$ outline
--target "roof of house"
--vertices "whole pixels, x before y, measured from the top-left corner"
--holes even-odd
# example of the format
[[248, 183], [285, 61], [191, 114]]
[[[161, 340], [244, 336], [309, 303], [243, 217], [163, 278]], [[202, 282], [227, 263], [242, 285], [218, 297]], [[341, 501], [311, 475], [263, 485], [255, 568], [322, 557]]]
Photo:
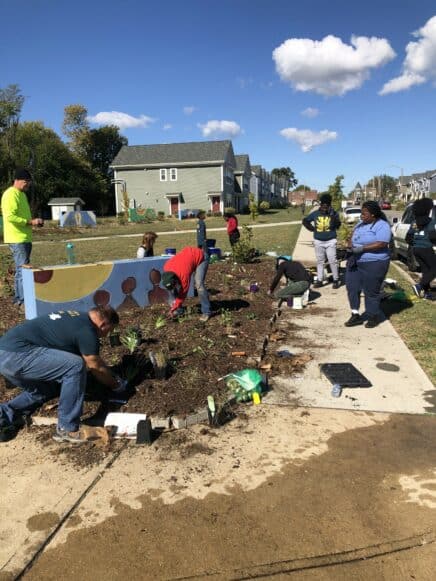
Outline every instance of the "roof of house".
[[69, 197], [71, 198], [52, 198], [48, 201], [48, 205], [74, 205], [78, 203], [84, 205], [85, 203], [82, 199], [77, 197], [75, 198]]
[[222, 141], [210, 141], [164, 144], [128, 146], [123, 146], [112, 162], [111, 167], [131, 165], [136, 165], [140, 166], [203, 162], [223, 162], [227, 159], [229, 149], [233, 158], [233, 149], [231, 140], [224, 140]]
[[240, 155], [235, 155], [236, 168], [235, 169], [240, 172], [244, 172], [247, 167], [249, 168], [250, 167], [249, 158], [248, 154], [238, 154]]

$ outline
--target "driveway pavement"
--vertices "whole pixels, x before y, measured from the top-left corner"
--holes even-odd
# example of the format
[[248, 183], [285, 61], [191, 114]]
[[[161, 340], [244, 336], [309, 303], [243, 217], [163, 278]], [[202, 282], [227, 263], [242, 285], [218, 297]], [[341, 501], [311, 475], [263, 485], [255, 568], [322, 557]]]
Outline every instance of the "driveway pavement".
[[[434, 578], [436, 515], [436, 421], [428, 412], [426, 391], [434, 390], [388, 321], [373, 330], [343, 328], [347, 309], [344, 288], [334, 291], [326, 286], [311, 306], [301, 311], [283, 309], [277, 323], [289, 333], [281, 348], [309, 353], [314, 357], [299, 378], [274, 378], [272, 391], [259, 406], [246, 406], [234, 421], [215, 431], [203, 425], [164, 434], [151, 446], [141, 447], [129, 444], [98, 464], [76, 469], [57, 445], [37, 440], [34, 433], [20, 433], [14, 441], [0, 446], [0, 581], [15, 579], [24, 572], [24, 579], [47, 580], [202, 579], [287, 578], [291, 575], [297, 580], [402, 579], [428, 580]], [[374, 384], [366, 390], [345, 390], [341, 398], [332, 400], [328, 381], [319, 375], [318, 362], [352, 361]], [[296, 259], [313, 262], [312, 247], [303, 230], [294, 253]]]

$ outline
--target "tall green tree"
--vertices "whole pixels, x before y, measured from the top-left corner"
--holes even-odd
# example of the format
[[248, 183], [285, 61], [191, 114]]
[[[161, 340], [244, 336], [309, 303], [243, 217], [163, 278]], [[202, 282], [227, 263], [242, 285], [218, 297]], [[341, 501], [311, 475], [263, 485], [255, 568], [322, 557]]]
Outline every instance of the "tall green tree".
[[379, 198], [384, 199], [393, 198], [398, 191], [397, 180], [391, 176], [384, 174], [383, 175], [375, 176], [371, 180], [377, 190], [377, 194]]
[[15, 166], [16, 140], [16, 133], [23, 105], [25, 100], [18, 85], [12, 84], [3, 89], [0, 87], [0, 180], [8, 182], [12, 179], [13, 171]]
[[279, 168], [274, 168], [271, 172], [271, 174], [279, 178], [285, 178], [287, 181], [287, 189], [292, 188], [296, 186], [298, 182], [293, 171], [292, 171], [290, 167], [283, 167]]
[[339, 210], [341, 207], [341, 202], [345, 197], [343, 193], [343, 187], [342, 182], [344, 178], [344, 175], [340, 175], [335, 178], [335, 182], [328, 187], [328, 192], [332, 198], [332, 206], [335, 210]]
[[66, 137], [68, 145], [75, 154], [81, 157], [85, 156], [87, 142], [89, 137], [90, 127], [87, 119], [88, 113], [87, 108], [80, 104], [73, 104], [65, 107], [64, 110], [64, 117], [62, 127], [62, 131]]
[[81, 197], [85, 202], [86, 208], [103, 214], [106, 207], [106, 184], [104, 179], [86, 163], [72, 153], [66, 145], [54, 131], [45, 127], [41, 122], [26, 122], [18, 125], [16, 134], [17, 156], [16, 160], [18, 165], [28, 165], [28, 160], [33, 159], [32, 173], [33, 177], [33, 187], [29, 194], [29, 201], [34, 215], [46, 215], [48, 211], [47, 203], [51, 197]]

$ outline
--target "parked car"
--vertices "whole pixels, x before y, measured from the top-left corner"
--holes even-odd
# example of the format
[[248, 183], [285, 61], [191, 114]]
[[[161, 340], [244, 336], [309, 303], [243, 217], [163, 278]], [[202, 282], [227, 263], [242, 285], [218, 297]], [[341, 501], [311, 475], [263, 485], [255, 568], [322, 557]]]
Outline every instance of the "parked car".
[[[406, 208], [400, 219], [396, 218], [393, 218], [393, 224], [391, 228], [392, 234], [391, 244], [390, 246], [392, 259], [404, 258], [410, 271], [415, 271], [419, 269], [419, 266], [413, 254], [412, 248], [406, 241], [406, 236], [415, 219], [413, 212], [413, 204], [409, 204]], [[432, 219], [436, 219], [436, 199], [433, 202], [433, 207], [430, 214], [431, 214]]]
[[384, 210], [391, 210], [391, 203], [387, 201], [382, 201], [381, 204], [381, 209]]
[[344, 221], [348, 224], [354, 224], [360, 221], [361, 213], [361, 208], [359, 207], [348, 207], [344, 209], [343, 213]]

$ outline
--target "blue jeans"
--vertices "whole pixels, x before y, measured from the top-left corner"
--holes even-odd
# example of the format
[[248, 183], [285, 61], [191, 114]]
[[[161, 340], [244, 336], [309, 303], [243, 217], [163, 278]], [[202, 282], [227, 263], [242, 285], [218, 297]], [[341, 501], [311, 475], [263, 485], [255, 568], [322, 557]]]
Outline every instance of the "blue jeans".
[[30, 258], [32, 247], [32, 242], [24, 242], [22, 243], [8, 244], [12, 253], [15, 265], [15, 285], [14, 283], [15, 291], [14, 302], [20, 304], [24, 303], [24, 299], [22, 279], [22, 265], [30, 264]]
[[365, 308], [366, 314], [370, 317], [377, 317], [382, 314], [380, 309], [381, 293], [381, 288], [389, 267], [389, 260], [379, 260], [370, 262], [358, 262], [356, 267], [351, 268], [347, 268], [345, 278], [348, 297], [350, 306], [352, 310], [359, 310], [360, 304], [360, 293], [363, 291], [365, 298]]
[[207, 253], [205, 251], [204, 256], [204, 260], [200, 264], [195, 271], [194, 276], [195, 287], [196, 287], [200, 301], [202, 314], [207, 315], [211, 315], [211, 309], [209, 299], [208, 292], [205, 286], [205, 280], [209, 264], [209, 258]]
[[47, 401], [58, 396], [60, 391], [58, 411], [58, 428], [73, 431], [78, 430], [85, 392], [86, 382], [86, 366], [82, 357], [68, 352], [42, 347], [33, 347], [23, 352], [11, 352], [0, 350], [0, 372], [10, 383], [23, 389], [21, 393], [10, 401], [0, 404], [0, 418], [13, 422], [16, 416], [30, 414], [40, 407]]

